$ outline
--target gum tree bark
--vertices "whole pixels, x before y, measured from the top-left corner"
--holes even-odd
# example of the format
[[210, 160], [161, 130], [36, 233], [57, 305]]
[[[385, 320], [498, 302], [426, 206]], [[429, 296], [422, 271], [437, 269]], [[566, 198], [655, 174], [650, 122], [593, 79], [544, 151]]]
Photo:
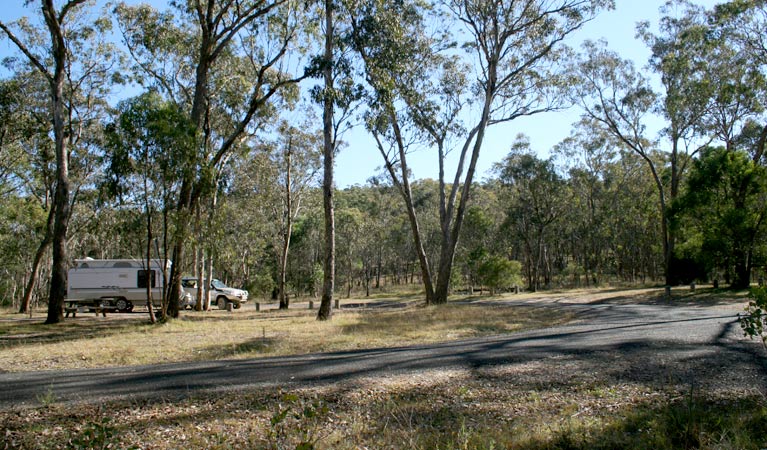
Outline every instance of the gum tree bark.
[[324, 238], [325, 242], [323, 266], [323, 288], [321, 301], [316, 320], [330, 320], [332, 316], [332, 306], [334, 294], [335, 276], [335, 218], [333, 192], [334, 188], [334, 162], [335, 150], [333, 114], [334, 110], [334, 100], [331, 94], [334, 86], [333, 73], [334, 6], [332, 0], [324, 0], [325, 20], [325, 30], [323, 80], [325, 89], [323, 101], [323, 197], [324, 219]]
[[68, 51], [63, 27], [68, 15], [87, 0], [68, 0], [58, 11], [52, 0], [41, 0], [40, 5], [47, 30], [51, 40], [50, 55], [52, 68], [46, 67], [43, 61], [33, 54], [4, 23], [0, 22], [0, 27], [14, 44], [45, 77], [49, 85], [55, 145], [56, 175], [56, 185], [53, 204], [54, 215], [52, 239], [51, 244], [53, 252], [52, 270], [46, 324], [55, 324], [63, 321], [63, 308], [67, 285], [68, 256], [67, 251], [67, 236], [70, 214], [69, 148], [71, 133], [67, 128], [66, 100], [64, 90], [68, 58]]

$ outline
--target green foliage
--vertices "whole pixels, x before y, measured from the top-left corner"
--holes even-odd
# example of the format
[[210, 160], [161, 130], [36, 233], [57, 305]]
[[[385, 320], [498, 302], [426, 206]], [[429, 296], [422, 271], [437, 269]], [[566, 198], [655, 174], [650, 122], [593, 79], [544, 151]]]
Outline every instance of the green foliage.
[[264, 272], [253, 275], [250, 281], [245, 285], [245, 289], [254, 294], [258, 293], [264, 295], [271, 292], [277, 286], [271, 273]]
[[[0, 279], [0, 306], [10, 306], [20, 294], [21, 287], [28, 271], [27, 263], [34, 254], [37, 238], [45, 234], [46, 212], [39, 203], [30, 198], [10, 195], [0, 199], [0, 253], [4, 257], [0, 267], [4, 274]], [[20, 236], [29, 237], [21, 240]]]
[[529, 141], [526, 136], [518, 136], [509, 154], [502, 162], [495, 165], [495, 170], [503, 187], [507, 214], [504, 226], [519, 240], [524, 251], [524, 260], [527, 271], [528, 284], [531, 290], [536, 290], [552, 278], [551, 269], [552, 265], [547, 261], [549, 252], [548, 243], [554, 241], [554, 234], [564, 217], [570, 195], [566, 181], [556, 170], [553, 159], [541, 160], [529, 147]]
[[489, 256], [480, 264], [478, 273], [483, 284], [490, 288], [492, 294], [499, 290], [521, 284], [522, 281], [521, 272], [522, 267], [520, 262], [510, 260], [506, 258], [498, 256]]
[[310, 280], [311, 292], [315, 297], [321, 290], [324, 277], [324, 272], [322, 264], [318, 263], [315, 263], [312, 268]]
[[761, 340], [763, 345], [767, 348], [767, 287], [757, 287], [751, 289], [749, 296], [751, 300], [746, 310], [746, 314], [739, 317], [740, 324], [746, 336], [752, 338], [757, 338]]
[[46, 391], [46, 392], [41, 394], [37, 394], [37, 399], [43, 407], [47, 407], [52, 406], [57, 401], [57, 397], [53, 390], [53, 386], [51, 384]]
[[270, 420], [271, 427], [268, 433], [271, 448], [277, 450], [292, 448], [296, 450], [313, 450], [321, 440], [327, 437], [323, 433], [323, 424], [327, 419], [330, 411], [326, 403], [321, 399], [317, 398], [305, 399], [293, 394], [281, 394], [281, 400]]
[[743, 288], [748, 286], [752, 261], [756, 256], [758, 236], [764, 232], [765, 212], [762, 201], [767, 192], [767, 170], [753, 161], [745, 151], [720, 148], [705, 148], [699, 159], [695, 161], [688, 179], [688, 191], [674, 205], [675, 226], [680, 227], [683, 220], [686, 227], [683, 231], [687, 239], [680, 247], [710, 271], [720, 269], [731, 278], [734, 287]]
[[107, 127], [106, 147], [110, 150], [105, 161], [108, 169], [104, 184], [110, 194], [121, 199], [137, 190], [149, 196], [149, 191], [139, 187], [145, 182], [150, 183], [151, 191], [157, 192], [152, 197], [167, 191], [169, 186], [180, 180], [184, 172], [196, 170], [194, 157], [196, 137], [194, 128], [184, 113], [175, 104], [163, 100], [159, 94], [150, 91], [120, 103], [118, 107], [120, 113], [116, 121]]
[[81, 431], [68, 442], [69, 448], [80, 450], [92, 450], [113, 448], [120, 445], [120, 438], [117, 430], [110, 418], [105, 417], [98, 421], [92, 421], [85, 423]]

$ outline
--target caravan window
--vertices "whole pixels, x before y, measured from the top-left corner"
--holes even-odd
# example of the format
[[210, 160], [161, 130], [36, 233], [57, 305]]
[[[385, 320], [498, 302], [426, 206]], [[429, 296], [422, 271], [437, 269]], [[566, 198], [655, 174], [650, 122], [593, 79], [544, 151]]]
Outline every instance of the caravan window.
[[113, 265], [114, 268], [132, 268], [133, 266], [134, 265], [130, 262], [120, 261], [116, 262]]
[[150, 286], [153, 288], [156, 287], [156, 274], [154, 270], [137, 270], [138, 277], [137, 284], [139, 288], [146, 288], [149, 279]]

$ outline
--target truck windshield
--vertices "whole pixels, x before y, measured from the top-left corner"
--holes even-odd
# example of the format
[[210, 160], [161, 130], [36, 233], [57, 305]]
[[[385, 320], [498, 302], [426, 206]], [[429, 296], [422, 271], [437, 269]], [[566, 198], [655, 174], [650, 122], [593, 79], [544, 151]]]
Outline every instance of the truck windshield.
[[224, 283], [219, 280], [215, 279], [213, 279], [212, 282], [212, 286], [216, 289], [224, 289], [228, 287], [224, 284]]

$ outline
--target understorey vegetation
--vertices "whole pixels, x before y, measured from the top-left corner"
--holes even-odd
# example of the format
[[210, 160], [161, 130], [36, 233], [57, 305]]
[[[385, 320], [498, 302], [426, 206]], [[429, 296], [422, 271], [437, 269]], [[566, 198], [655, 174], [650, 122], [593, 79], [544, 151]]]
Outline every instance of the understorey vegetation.
[[[617, 282], [681, 284], [708, 282], [740, 289], [765, 276], [765, 140], [765, 3], [760, 0], [724, 1], [708, 9], [691, 1], [674, 0], [661, 8], [658, 23], [637, 23], [637, 37], [650, 51], [649, 61], [627, 61], [602, 41], [573, 42], [572, 35], [615, 6], [611, 0], [533, 0], [488, 4], [472, 1], [403, 1], [394, 6], [378, 0], [328, 0], [322, 4], [299, 5], [292, 0], [222, 2], [215, 0], [187, 0], [156, 7], [128, 1], [101, 6], [84, 0], [24, 3], [29, 17], [0, 24], [0, 37], [10, 45], [0, 89], [0, 302], [23, 312], [46, 304], [48, 324], [62, 321], [68, 269], [75, 258], [172, 259], [166, 289], [170, 299], [179, 293], [181, 276], [216, 277], [261, 297], [275, 297], [288, 309], [291, 298], [310, 296], [321, 300], [318, 318], [329, 319], [332, 299], [420, 285], [426, 304], [445, 304], [449, 295], [482, 289], [497, 292], [591, 286]], [[556, 112], [571, 107], [581, 115], [568, 136], [551, 148], [539, 148], [526, 136], [509, 130], [504, 139], [490, 138], [490, 129], [514, 130], [517, 119], [550, 121]], [[335, 186], [336, 154], [362, 151], [364, 146], [381, 155], [381, 165], [359, 186]], [[415, 153], [429, 154], [435, 170], [413, 179]], [[490, 173], [477, 173], [480, 156], [499, 155]], [[161, 314], [178, 317], [174, 301]], [[637, 69], [646, 65], [653, 77]]]

